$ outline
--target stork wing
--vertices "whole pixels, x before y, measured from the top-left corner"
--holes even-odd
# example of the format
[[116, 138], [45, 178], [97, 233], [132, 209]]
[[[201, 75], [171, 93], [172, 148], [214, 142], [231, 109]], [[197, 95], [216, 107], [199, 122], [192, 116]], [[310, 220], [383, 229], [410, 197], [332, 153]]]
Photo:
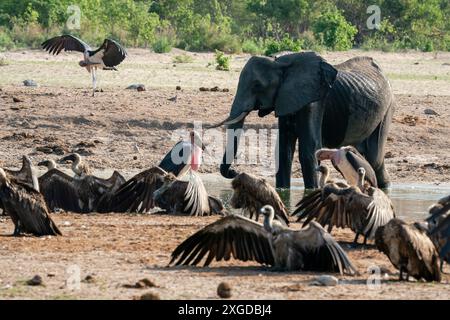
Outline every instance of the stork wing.
[[243, 261], [253, 260], [266, 265], [274, 265], [274, 258], [271, 243], [271, 234], [266, 231], [262, 225], [244, 217], [236, 215], [229, 215], [205, 227], [184, 241], [172, 252], [170, 264], [181, 265], [197, 265], [207, 255], [204, 266], [208, 266], [215, 257], [216, 262], [223, 260], [228, 261], [232, 256], [236, 259]]
[[91, 49], [87, 44], [78, 38], [71, 35], [61, 35], [63, 36], [58, 36], [47, 40], [41, 44], [42, 48], [47, 51], [51, 54], [58, 55], [63, 49], [66, 51], [77, 51], [83, 53]]
[[96, 50], [91, 52], [90, 55], [93, 56], [98, 54], [102, 54], [102, 59], [105, 66], [110, 67], [114, 67], [120, 64], [126, 57], [127, 53], [123, 47], [117, 42], [111, 39], [105, 39], [102, 45]]
[[46, 202], [49, 209], [53, 211], [56, 209], [62, 209], [66, 211], [77, 212], [81, 212], [82, 210], [79, 203], [79, 193], [73, 183], [73, 178], [62, 172], [56, 169], [52, 169], [39, 178], [40, 190]]
[[303, 258], [303, 265], [302, 270], [319, 271], [336, 271], [342, 274], [344, 273], [353, 274], [358, 272], [349, 259], [346, 253], [331, 235], [321, 226], [315, 222], [311, 222], [308, 228], [295, 231], [293, 233], [295, 247], [301, 254]]
[[153, 194], [162, 184], [161, 177], [167, 174], [164, 170], [158, 167], [154, 167], [136, 175], [123, 184], [117, 191], [111, 194], [106, 194], [99, 202], [97, 208], [97, 212], [133, 212], [142, 213], [147, 212], [155, 206], [155, 202], [153, 198]]
[[12, 183], [10, 195], [10, 199], [7, 200], [9, 208], [14, 211], [19, 218], [21, 232], [30, 233], [37, 236], [52, 235], [63, 235], [51, 218], [49, 217], [48, 210], [42, 195], [33, 188], [25, 184], [16, 183]]
[[373, 168], [372, 167], [364, 157], [364, 156], [359, 153], [354, 147], [347, 147], [350, 151], [351, 152], [346, 152], [346, 157], [349, 162], [355, 170], [356, 171], [361, 167], [365, 169], [365, 181], [368, 181], [372, 187], [377, 187], [377, 180], [376, 175]]
[[192, 145], [184, 141], [179, 141], [181, 142], [176, 143], [174, 147], [165, 155], [163, 159], [158, 166], [164, 170], [168, 172], [173, 174], [178, 177], [183, 175], [183, 173], [187, 171], [188, 165], [191, 161], [192, 149]]

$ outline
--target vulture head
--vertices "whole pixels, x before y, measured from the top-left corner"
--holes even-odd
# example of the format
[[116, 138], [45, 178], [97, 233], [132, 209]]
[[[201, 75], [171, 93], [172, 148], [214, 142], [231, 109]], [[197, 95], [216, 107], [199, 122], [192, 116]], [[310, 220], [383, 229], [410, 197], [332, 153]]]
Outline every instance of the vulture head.
[[49, 170], [55, 169], [56, 167], [56, 162], [53, 160], [45, 160], [40, 162], [39, 161], [38, 166], [46, 167]]
[[171, 173], [169, 173], [164, 176], [161, 176], [160, 178], [163, 184], [162, 185], [162, 186], [153, 193], [153, 199], [156, 200], [161, 196], [170, 188], [175, 181], [177, 181], [177, 177], [173, 174]]
[[80, 155], [76, 153], [72, 153], [60, 159], [59, 160], [58, 162], [62, 164], [78, 162], [82, 161]]

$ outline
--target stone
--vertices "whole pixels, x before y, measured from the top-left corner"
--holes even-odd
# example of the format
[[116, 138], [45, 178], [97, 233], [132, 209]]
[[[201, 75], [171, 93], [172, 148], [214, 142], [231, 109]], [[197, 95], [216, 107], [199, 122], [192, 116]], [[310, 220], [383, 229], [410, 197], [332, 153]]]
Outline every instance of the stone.
[[229, 298], [232, 296], [232, 290], [231, 285], [225, 282], [223, 282], [219, 284], [217, 289], [217, 293], [220, 298], [228, 299]]
[[323, 275], [314, 279], [310, 284], [310, 285], [319, 286], [334, 286], [338, 285], [339, 281], [336, 277], [329, 275]]
[[35, 275], [34, 277], [26, 282], [27, 285], [32, 286], [39, 286], [43, 284], [43, 281], [41, 276], [39, 275]]
[[435, 111], [432, 109], [428, 108], [424, 110], [424, 114], [428, 115], [432, 115], [437, 116], [440, 115]]
[[24, 86], [29, 87], [37, 87], [38, 85], [34, 80], [28, 79], [23, 81]]

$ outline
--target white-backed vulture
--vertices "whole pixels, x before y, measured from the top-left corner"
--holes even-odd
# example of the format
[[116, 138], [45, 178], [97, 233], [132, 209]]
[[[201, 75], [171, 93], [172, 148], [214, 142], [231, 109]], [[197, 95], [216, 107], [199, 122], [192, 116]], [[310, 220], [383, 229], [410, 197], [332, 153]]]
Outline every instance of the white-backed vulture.
[[200, 177], [195, 172], [191, 172], [187, 181], [181, 180], [177, 178], [171, 173], [166, 174], [163, 179], [163, 184], [159, 189], [154, 192], [154, 198], [158, 207], [170, 213], [177, 214], [177, 213], [186, 214], [193, 216], [204, 216], [222, 213], [224, 209], [222, 203], [219, 199], [209, 195]]
[[440, 270], [443, 272], [443, 265], [444, 261], [450, 264], [450, 196], [447, 196], [440, 199], [437, 203], [430, 207], [429, 212], [429, 216], [426, 220], [427, 224], [427, 232], [431, 239], [435, 245], [438, 252], [440, 256], [441, 262]]
[[275, 212], [271, 206], [267, 205], [260, 209], [264, 217], [264, 223], [262, 224], [240, 215], [229, 215], [205, 227], [181, 243], [172, 253], [170, 264], [181, 265], [198, 265], [206, 257], [203, 265], [207, 266], [214, 260], [219, 261], [223, 260], [228, 261], [231, 257], [243, 261], [255, 261], [261, 264], [274, 267], [275, 270], [293, 271], [297, 270], [327, 272], [334, 272], [354, 274], [356, 270], [345, 252], [333, 238], [330, 234], [325, 231], [319, 224], [313, 222], [307, 228], [299, 230], [290, 229], [274, 219]]
[[274, 187], [271, 186], [265, 179], [257, 177], [247, 173], [239, 173], [232, 181], [233, 194], [230, 200], [230, 205], [236, 209], [243, 209], [243, 214], [248, 214], [251, 220], [255, 216], [256, 221], [258, 221], [261, 208], [267, 204], [271, 205], [275, 211], [275, 218], [283, 223], [287, 225], [289, 224], [288, 211]]
[[297, 209], [292, 214], [297, 216], [299, 221], [305, 218], [304, 227], [314, 219], [323, 226], [327, 226], [330, 233], [333, 227], [344, 228], [349, 228], [356, 233], [354, 244], [356, 244], [359, 236], [364, 235], [364, 245], [368, 239], [373, 239], [377, 228], [389, 222], [395, 215], [393, 205], [391, 201], [383, 191], [377, 188], [367, 186], [364, 182], [365, 171], [363, 167], [358, 170], [359, 177], [359, 181], [357, 186], [344, 187], [331, 183], [325, 185], [323, 189], [319, 189], [304, 197], [297, 205]]
[[[392, 219], [389, 223], [377, 229], [375, 237], [375, 243], [378, 249], [386, 255], [392, 263], [400, 272], [400, 280], [407, 280], [411, 276], [418, 280], [423, 279], [427, 281], [441, 281], [441, 275], [439, 267], [439, 256], [434, 245], [428, 236], [422, 231], [418, 229], [413, 225], [409, 225], [405, 222], [399, 219]], [[406, 279], [403, 277], [406, 272]]]
[[338, 149], [331, 149], [323, 148], [317, 151], [315, 155], [317, 160], [320, 162], [326, 160], [330, 160], [335, 169], [340, 172], [347, 182], [351, 185], [356, 185], [358, 182], [358, 169], [362, 167], [366, 170], [365, 182], [369, 186], [378, 187], [376, 175], [372, 167], [364, 157], [352, 146], [345, 146]]
[[17, 236], [21, 234], [32, 234], [36, 236], [55, 235], [63, 235], [50, 217], [45, 201], [42, 195], [32, 187], [27, 184], [18, 182], [14, 180], [10, 180], [4, 170], [0, 168], [0, 198], [3, 204], [5, 212], [10, 216], [15, 226], [13, 235]]

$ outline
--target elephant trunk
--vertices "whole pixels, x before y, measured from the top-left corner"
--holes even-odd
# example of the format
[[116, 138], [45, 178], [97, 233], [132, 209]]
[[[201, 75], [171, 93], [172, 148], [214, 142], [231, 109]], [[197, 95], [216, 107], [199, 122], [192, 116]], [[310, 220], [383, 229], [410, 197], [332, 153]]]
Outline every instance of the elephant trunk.
[[234, 178], [238, 173], [237, 171], [231, 168], [231, 166], [236, 157], [237, 151], [238, 151], [239, 141], [242, 135], [242, 130], [244, 122], [244, 117], [239, 122], [229, 125], [227, 129], [227, 143], [225, 151], [222, 162], [220, 166], [220, 172], [223, 177], [230, 179]]

